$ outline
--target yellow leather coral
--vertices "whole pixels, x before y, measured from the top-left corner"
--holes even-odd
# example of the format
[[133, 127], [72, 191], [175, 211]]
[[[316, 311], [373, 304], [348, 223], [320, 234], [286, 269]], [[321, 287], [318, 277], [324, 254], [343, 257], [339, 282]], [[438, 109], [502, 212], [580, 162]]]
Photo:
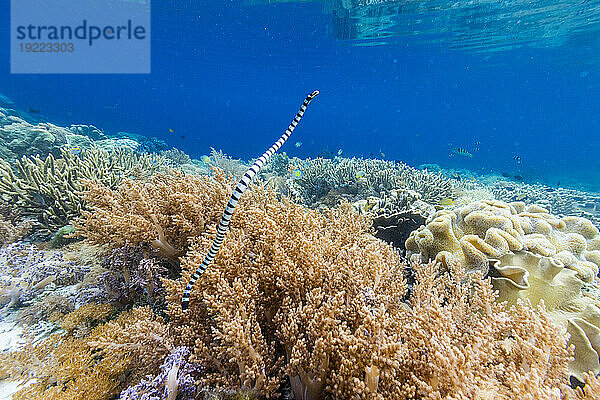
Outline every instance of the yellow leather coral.
[[418, 256], [422, 261], [435, 260], [445, 265], [456, 262], [470, 271], [480, 270], [487, 271], [488, 259], [501, 257], [512, 252], [526, 250], [544, 256], [550, 256], [559, 260], [567, 267], [576, 271], [578, 277], [587, 282], [591, 282], [598, 273], [600, 258], [600, 235], [597, 228], [587, 219], [579, 217], [568, 217], [558, 218], [549, 214], [547, 210], [535, 205], [526, 206], [521, 202], [507, 203], [495, 200], [484, 200], [471, 203], [454, 211], [444, 210], [438, 211], [427, 220], [427, 224], [412, 233], [405, 243], [409, 256]]
[[600, 302], [596, 299], [583, 294], [584, 282], [577, 278], [577, 271], [567, 268], [557, 259], [533, 254], [529, 252], [520, 252], [516, 254], [507, 254], [493, 261], [494, 271], [492, 281], [495, 289], [499, 291], [499, 301], [506, 301], [510, 304], [516, 304], [518, 299], [527, 299], [535, 306], [543, 302], [553, 322], [559, 326], [562, 333], [570, 333], [569, 343], [575, 345], [575, 358], [570, 364], [570, 373], [583, 382], [583, 375], [587, 372], [600, 373]]

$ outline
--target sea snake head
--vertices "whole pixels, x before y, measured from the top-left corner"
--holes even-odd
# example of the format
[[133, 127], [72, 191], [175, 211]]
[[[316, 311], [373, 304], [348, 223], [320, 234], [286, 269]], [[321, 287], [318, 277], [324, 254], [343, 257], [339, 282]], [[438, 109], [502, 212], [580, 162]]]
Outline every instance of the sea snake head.
[[308, 96], [310, 99], [311, 100], [315, 98], [320, 93], [319, 90], [316, 90], [314, 91]]

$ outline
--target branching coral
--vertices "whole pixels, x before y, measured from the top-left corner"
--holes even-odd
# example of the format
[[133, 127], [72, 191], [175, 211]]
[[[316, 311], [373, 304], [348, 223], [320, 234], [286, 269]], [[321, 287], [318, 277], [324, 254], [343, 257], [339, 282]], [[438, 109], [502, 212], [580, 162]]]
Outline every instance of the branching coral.
[[[366, 367], [376, 367], [388, 374], [390, 367], [385, 365], [385, 360], [398, 355], [387, 346], [396, 339], [370, 336], [363, 339], [372, 347], [365, 347], [365, 365], [357, 364], [341, 378], [333, 373], [341, 367], [342, 359], [335, 343], [345, 337], [351, 336], [365, 324], [363, 317], [370, 312], [362, 308], [372, 304], [385, 320], [397, 298], [405, 292], [398, 256], [393, 250], [368, 234], [369, 220], [351, 213], [349, 204], [327, 215], [306, 210], [284, 198], [280, 203], [274, 193], [255, 188], [238, 203], [238, 212], [232, 220], [228, 237], [215, 261], [206, 272], [193, 295], [201, 298], [192, 301], [190, 312], [183, 314], [178, 303], [192, 270], [201, 263], [209, 237], [205, 236], [188, 253], [183, 262], [185, 273], [180, 281], [165, 281], [169, 300], [169, 310], [180, 344], [192, 347], [195, 360], [202, 361], [208, 371], [201, 381], [207, 385], [228, 388], [247, 388], [272, 396], [281, 383], [283, 365], [297, 391], [310, 391], [312, 398], [321, 398], [327, 385], [340, 385], [345, 378], [351, 386], [338, 389], [350, 393], [355, 389], [349, 374], [364, 383]], [[384, 331], [388, 322], [371, 321]], [[381, 354], [381, 361], [371, 360], [373, 354]], [[322, 328], [318, 321], [325, 323], [328, 329]]]
[[204, 232], [210, 224], [216, 224], [221, 217], [223, 205], [230, 196], [230, 182], [226, 181], [222, 171], [216, 169], [214, 177], [204, 176], [186, 176], [176, 171], [156, 174], [149, 182], [126, 180], [117, 190], [92, 182], [87, 182], [88, 190], [84, 196], [93, 211], [83, 213], [83, 218], [77, 226], [78, 231], [91, 243], [108, 245], [114, 248], [130, 244], [149, 243], [168, 257], [175, 258], [184, 253], [189, 239], [197, 236]]
[[403, 163], [372, 159], [341, 158], [329, 159], [317, 158], [304, 161], [297, 159], [292, 159], [291, 164], [302, 170], [302, 176], [298, 179], [294, 179], [292, 183], [305, 204], [312, 206], [321, 202], [331, 206], [337, 204], [342, 197], [352, 201], [354, 197], [364, 198], [371, 196], [383, 197], [393, 189], [407, 189], [419, 192], [425, 201], [436, 202], [443, 198], [452, 196], [453, 192], [452, 182], [438, 173], [432, 173], [425, 170], [417, 170]]
[[69, 335], [54, 335], [40, 344], [27, 347], [19, 352], [3, 355], [2, 370], [4, 375], [8, 374], [14, 379], [35, 379], [31, 384], [13, 395], [13, 399], [63, 399], [67, 400], [84, 399], [104, 400], [115, 397], [126, 387], [139, 380], [146, 374], [155, 374], [166, 356], [173, 350], [172, 341], [167, 331], [167, 327], [161, 319], [154, 316], [149, 308], [142, 307], [123, 313], [115, 320], [98, 326], [92, 330], [89, 336], [77, 338]]
[[23, 215], [35, 217], [47, 231], [53, 231], [68, 224], [86, 208], [80, 193], [83, 189], [83, 180], [95, 180], [114, 189], [125, 178], [146, 178], [161, 168], [163, 159], [154, 155], [138, 155], [129, 150], [119, 149], [111, 153], [95, 148], [75, 154], [64, 147], [61, 151], [61, 157], [56, 160], [52, 154], [44, 160], [38, 157], [24, 157], [16, 163], [15, 170], [7, 161], [0, 160], [0, 193], [2, 198], [17, 205]]
[[88, 269], [65, 260], [61, 252], [41, 251], [34, 246], [18, 242], [0, 249], [0, 304], [10, 307], [21, 302], [29, 300], [42, 291], [45, 286], [51, 283], [58, 285], [64, 285], [73, 284], [82, 279]]
[[126, 246], [113, 250], [111, 255], [105, 259], [104, 266], [105, 271], [96, 275], [93, 280], [86, 282], [80, 290], [78, 298], [82, 303], [99, 302], [117, 303], [121, 305], [146, 303], [154, 305], [162, 303], [164, 291], [159, 277], [167, 275], [168, 269], [167, 263], [158, 259], [156, 250], [139, 246]]

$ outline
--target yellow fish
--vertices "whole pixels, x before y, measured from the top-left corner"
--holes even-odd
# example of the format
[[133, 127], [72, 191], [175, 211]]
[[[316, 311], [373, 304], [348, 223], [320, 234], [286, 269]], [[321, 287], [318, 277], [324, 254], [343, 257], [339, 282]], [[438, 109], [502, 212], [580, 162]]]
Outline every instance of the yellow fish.
[[451, 206], [455, 203], [453, 199], [449, 198], [444, 198], [439, 201], [439, 204], [443, 206]]
[[209, 156], [205, 155], [204, 154], [201, 158], [202, 161], [207, 164], [210, 164], [211, 160], [211, 158]]
[[170, 128], [169, 127], [169, 132], [172, 133], [174, 133], [174, 129]]

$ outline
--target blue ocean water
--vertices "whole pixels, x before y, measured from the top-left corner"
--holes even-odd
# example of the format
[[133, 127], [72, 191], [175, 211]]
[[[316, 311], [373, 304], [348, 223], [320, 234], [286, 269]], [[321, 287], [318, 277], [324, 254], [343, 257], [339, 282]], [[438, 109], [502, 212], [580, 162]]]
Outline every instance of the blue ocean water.
[[[9, 70], [9, 5], [0, 2], [0, 35], [6, 39], [0, 49], [0, 92], [14, 100], [21, 109], [34, 108], [53, 123], [68, 125], [74, 123], [92, 124], [109, 133], [124, 131], [157, 137], [197, 158], [215, 148], [238, 158], [249, 159], [262, 153], [282, 133], [307, 93], [317, 88], [322, 92], [283, 151], [303, 158], [342, 151], [343, 156], [370, 157], [400, 160], [414, 166], [432, 162], [446, 168], [464, 168], [483, 173], [508, 173], [521, 176], [528, 181], [600, 191], [600, 146], [598, 112], [600, 108], [599, 1], [529, 2], [430, 2], [358, 1], [268, 2], [165, 0], [152, 3], [152, 73], [148, 75], [10, 75]], [[472, 158], [452, 154], [450, 148], [462, 148], [473, 154]]]

